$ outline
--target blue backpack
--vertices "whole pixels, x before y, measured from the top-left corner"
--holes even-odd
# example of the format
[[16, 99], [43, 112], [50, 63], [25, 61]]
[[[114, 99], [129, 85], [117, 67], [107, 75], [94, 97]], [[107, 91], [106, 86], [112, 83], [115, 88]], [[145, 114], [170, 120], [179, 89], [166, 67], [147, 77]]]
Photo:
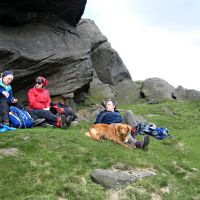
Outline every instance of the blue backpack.
[[156, 139], [161, 140], [167, 138], [169, 136], [169, 132], [167, 128], [161, 127], [157, 128], [156, 129], [157, 134], [155, 135]]
[[10, 107], [9, 118], [10, 120], [13, 126], [13, 127], [18, 128], [29, 128], [33, 127], [34, 123], [34, 121], [31, 117], [29, 113], [24, 109], [22, 110], [14, 106], [12, 106]]
[[143, 132], [150, 135], [155, 137], [156, 139], [161, 140], [162, 140], [168, 137], [169, 135], [170, 137], [169, 130], [167, 128], [163, 127], [159, 127], [157, 128], [155, 124], [151, 123], [149, 124], [148, 124], [142, 129], [142, 133]]

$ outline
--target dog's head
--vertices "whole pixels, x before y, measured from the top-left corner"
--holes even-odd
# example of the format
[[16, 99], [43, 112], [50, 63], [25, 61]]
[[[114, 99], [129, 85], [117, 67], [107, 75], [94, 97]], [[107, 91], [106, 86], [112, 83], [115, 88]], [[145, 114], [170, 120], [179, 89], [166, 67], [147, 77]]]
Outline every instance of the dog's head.
[[116, 133], [123, 141], [127, 140], [127, 138], [132, 129], [132, 127], [126, 124], [120, 124], [116, 126]]

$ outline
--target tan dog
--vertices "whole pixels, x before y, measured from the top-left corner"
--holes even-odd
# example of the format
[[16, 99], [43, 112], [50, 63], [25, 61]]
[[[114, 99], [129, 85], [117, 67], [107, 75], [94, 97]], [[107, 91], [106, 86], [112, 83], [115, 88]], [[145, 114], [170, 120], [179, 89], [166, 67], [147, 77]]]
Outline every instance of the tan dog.
[[132, 129], [132, 127], [126, 124], [94, 124], [85, 135], [89, 137], [94, 140], [98, 141], [102, 141], [102, 139], [107, 139], [113, 141], [118, 144], [122, 145], [128, 148], [132, 148], [132, 146], [128, 144], [124, 144], [128, 141], [129, 132], [130, 133]]

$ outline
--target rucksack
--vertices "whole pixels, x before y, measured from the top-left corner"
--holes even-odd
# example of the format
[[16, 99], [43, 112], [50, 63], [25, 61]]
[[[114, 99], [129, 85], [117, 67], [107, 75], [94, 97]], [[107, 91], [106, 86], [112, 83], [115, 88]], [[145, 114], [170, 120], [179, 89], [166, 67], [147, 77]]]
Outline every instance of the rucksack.
[[[169, 136], [169, 132], [167, 128], [163, 127], [158, 127], [160, 128], [156, 128], [155, 133], [154, 131], [155, 137], [156, 139], [161, 140], [167, 138]], [[156, 133], [158, 134], [155, 134]]]
[[156, 125], [152, 123], [150, 123], [145, 125], [141, 123], [138, 123], [139, 130], [138, 133], [143, 134], [147, 134], [155, 137], [156, 139], [161, 140], [162, 140], [170, 136], [169, 131], [166, 127], [156, 127]]
[[66, 105], [60, 102], [58, 103], [53, 102], [51, 103], [51, 107], [50, 111], [51, 110], [53, 114], [58, 115], [56, 114], [65, 115], [66, 117], [70, 116], [72, 121], [74, 121], [77, 117], [76, 113], [73, 110], [69, 105]]
[[14, 106], [12, 106], [10, 107], [9, 118], [10, 120], [13, 126], [13, 127], [18, 128], [29, 128], [33, 127], [34, 123], [34, 121], [31, 117], [29, 113], [24, 109], [20, 109]]
[[150, 124], [145, 125], [142, 130], [143, 132], [153, 134], [153, 133], [156, 129], [157, 128], [155, 124], [152, 123], [148, 123]]

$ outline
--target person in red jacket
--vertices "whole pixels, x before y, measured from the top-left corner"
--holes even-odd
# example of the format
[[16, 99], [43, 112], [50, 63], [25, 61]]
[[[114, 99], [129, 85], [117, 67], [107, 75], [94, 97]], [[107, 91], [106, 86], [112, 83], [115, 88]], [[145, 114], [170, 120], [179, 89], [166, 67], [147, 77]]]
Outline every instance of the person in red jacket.
[[58, 116], [53, 114], [50, 110], [50, 105], [51, 101], [50, 94], [48, 90], [43, 87], [46, 87], [48, 84], [48, 80], [45, 78], [41, 76], [37, 77], [35, 81], [36, 81], [35, 86], [28, 91], [28, 95], [29, 107], [31, 113], [39, 118], [44, 118], [46, 121], [48, 123], [55, 126], [65, 128], [68, 126], [69, 122], [69, 121], [66, 116]]

